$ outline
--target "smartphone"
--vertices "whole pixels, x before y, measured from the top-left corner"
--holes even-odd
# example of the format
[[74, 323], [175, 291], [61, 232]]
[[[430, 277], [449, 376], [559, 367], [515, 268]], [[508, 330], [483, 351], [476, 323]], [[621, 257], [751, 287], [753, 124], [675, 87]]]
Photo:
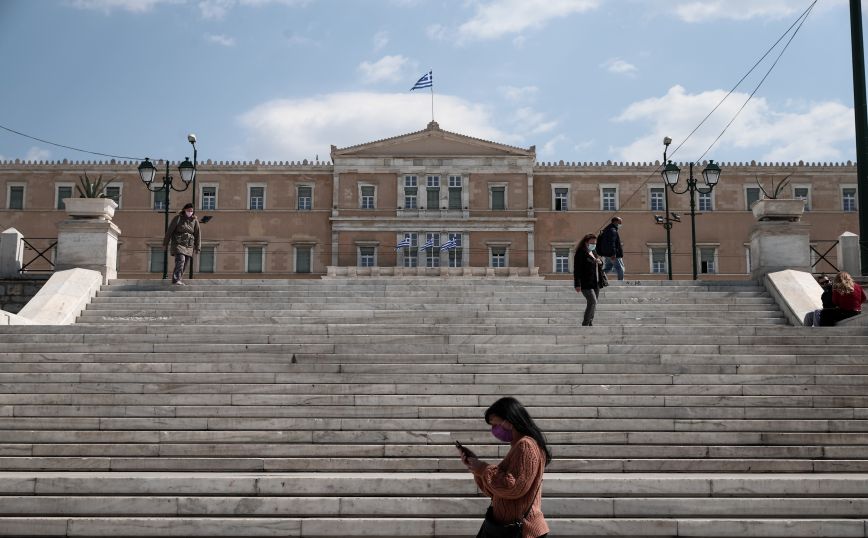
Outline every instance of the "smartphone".
[[460, 442], [456, 440], [455, 445], [462, 453], [468, 457], [475, 457], [475, 453], [471, 450], [463, 446]]

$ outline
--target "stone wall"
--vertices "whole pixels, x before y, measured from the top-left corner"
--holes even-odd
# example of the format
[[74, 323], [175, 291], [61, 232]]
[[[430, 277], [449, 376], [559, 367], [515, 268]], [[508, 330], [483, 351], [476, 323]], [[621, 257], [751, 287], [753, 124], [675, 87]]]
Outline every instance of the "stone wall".
[[4, 310], [11, 313], [18, 313], [36, 293], [40, 290], [47, 280], [47, 276], [43, 278], [13, 279], [0, 279], [0, 310]]

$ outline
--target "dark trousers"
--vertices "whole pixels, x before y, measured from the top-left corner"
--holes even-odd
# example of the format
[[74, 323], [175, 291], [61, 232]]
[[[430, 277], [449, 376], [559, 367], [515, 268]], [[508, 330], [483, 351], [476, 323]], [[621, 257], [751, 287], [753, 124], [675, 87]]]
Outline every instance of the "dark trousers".
[[187, 256], [179, 253], [175, 257], [175, 265], [174, 270], [172, 276], [172, 283], [181, 282], [187, 262], [192, 260], [191, 256]]
[[598, 301], [598, 296], [599, 290], [595, 288], [583, 288], [580, 290], [586, 299], [587, 305], [584, 314], [582, 325], [586, 326], [591, 324], [594, 318], [596, 308]]

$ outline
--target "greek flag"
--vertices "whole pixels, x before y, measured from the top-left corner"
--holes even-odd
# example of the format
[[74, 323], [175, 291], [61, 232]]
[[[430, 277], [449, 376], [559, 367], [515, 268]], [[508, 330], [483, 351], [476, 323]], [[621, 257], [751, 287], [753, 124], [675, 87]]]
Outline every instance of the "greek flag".
[[455, 239], [450, 239], [442, 245], [440, 247], [440, 251], [446, 251], [458, 248], [459, 246]]
[[430, 239], [421, 247], [421, 250], [425, 250], [429, 248], [434, 247], [434, 238]]
[[406, 237], [400, 241], [396, 246], [396, 250], [400, 250], [401, 248], [410, 247], [412, 246], [412, 242], [410, 237]]
[[415, 84], [410, 91], [432, 87], [433, 87], [433, 71], [429, 71], [429, 72], [421, 77]]

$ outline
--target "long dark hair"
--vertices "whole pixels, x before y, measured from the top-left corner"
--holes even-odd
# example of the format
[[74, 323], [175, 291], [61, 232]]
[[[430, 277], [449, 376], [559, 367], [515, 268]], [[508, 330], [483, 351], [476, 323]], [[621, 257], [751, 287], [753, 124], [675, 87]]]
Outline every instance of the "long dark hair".
[[581, 239], [576, 248], [576, 254], [582, 253], [586, 251], [586, 246], [588, 241], [592, 239], [596, 240], [597, 236], [592, 233], [587, 234]]
[[516, 399], [512, 397], [503, 397], [498, 400], [485, 411], [485, 421], [490, 424], [490, 418], [493, 414], [510, 423], [516, 431], [522, 434], [533, 438], [545, 454], [547, 466], [551, 461], [552, 457], [547, 445], [545, 437], [528, 413], [525, 407]]

